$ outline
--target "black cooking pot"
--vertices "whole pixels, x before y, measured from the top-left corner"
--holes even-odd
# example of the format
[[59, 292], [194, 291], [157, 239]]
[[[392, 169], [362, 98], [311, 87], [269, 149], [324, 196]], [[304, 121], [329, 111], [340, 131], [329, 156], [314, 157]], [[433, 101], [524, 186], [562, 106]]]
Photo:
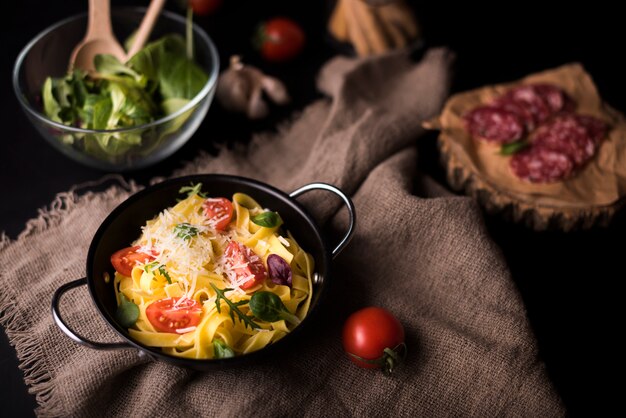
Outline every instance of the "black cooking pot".
[[[294, 339], [306, 328], [319, 306], [330, 278], [330, 262], [348, 243], [353, 234], [356, 216], [352, 202], [343, 192], [334, 186], [322, 183], [308, 184], [288, 194], [266, 184], [250, 179], [235, 176], [207, 174], [190, 176], [168, 180], [138, 192], [119, 205], [103, 222], [94, 236], [87, 255], [86, 277], [68, 283], [57, 289], [52, 300], [52, 313], [55, 321], [62, 331], [75, 341], [91, 348], [100, 350], [136, 348], [153, 358], [180, 366], [201, 370], [206, 370], [252, 360], [279, 349]], [[167, 355], [158, 348], [145, 346], [131, 339], [126, 329], [120, 326], [114, 318], [117, 307], [112, 280], [107, 283], [104, 278], [108, 274], [111, 278], [114, 272], [109, 256], [120, 249], [128, 246], [139, 236], [142, 226], [164, 209], [173, 205], [180, 196], [179, 189], [200, 181], [211, 196], [231, 196], [237, 192], [248, 194], [262, 206], [278, 212], [284, 222], [284, 227], [292, 233], [301, 247], [311, 254], [315, 261], [314, 288], [309, 314], [293, 331], [280, 340], [256, 352], [231, 358], [208, 360], [187, 359]], [[125, 342], [113, 343], [100, 343], [86, 339], [72, 330], [62, 318], [59, 308], [60, 298], [67, 290], [87, 284], [92, 299], [104, 319], [122, 338]], [[336, 247], [330, 250], [317, 224], [295, 198], [311, 190], [326, 190], [339, 196], [347, 206], [350, 218], [348, 231]]]

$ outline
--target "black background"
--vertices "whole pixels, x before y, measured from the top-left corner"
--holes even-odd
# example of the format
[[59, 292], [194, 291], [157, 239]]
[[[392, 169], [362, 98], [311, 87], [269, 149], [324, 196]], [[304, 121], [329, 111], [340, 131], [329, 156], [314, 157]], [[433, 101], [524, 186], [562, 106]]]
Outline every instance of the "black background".
[[[618, 286], [624, 278], [623, 262], [626, 221], [622, 211], [607, 228], [575, 233], [547, 232], [537, 233], [486, 214], [485, 221], [496, 243], [501, 247], [525, 302], [548, 372], [571, 415], [582, 415], [591, 410], [617, 410], [619, 397], [611, 384], [622, 364], [616, 336], [623, 333], [623, 306]], [[571, 3], [549, 10], [544, 3], [501, 3], [498, 7], [466, 2], [461, 3], [411, 1], [420, 19], [428, 46], [447, 45], [457, 53], [453, 91], [460, 91], [491, 83], [513, 80], [530, 73], [574, 61], [581, 61], [594, 78], [605, 100], [621, 111], [626, 111], [626, 86], [622, 58], [625, 40], [622, 19], [614, 6], [598, 2], [582, 5]], [[273, 129], [276, 123], [319, 96], [314, 87], [314, 77], [321, 64], [339, 51], [326, 35], [325, 24], [330, 8], [329, 3], [317, 1], [227, 0], [214, 16], [195, 19], [216, 42], [223, 64], [232, 53], [243, 54], [245, 60], [284, 80], [295, 102], [286, 109], [275, 109], [269, 120], [250, 123], [213, 105], [198, 132], [177, 154], [149, 169], [125, 175], [143, 183], [155, 175], [167, 175], [202, 149], [213, 151], [217, 143], [247, 142], [252, 132]], [[27, 220], [37, 215], [37, 209], [49, 203], [57, 193], [79, 183], [100, 178], [104, 173], [81, 166], [67, 159], [44, 142], [20, 110], [11, 86], [12, 65], [21, 48], [40, 31], [56, 21], [86, 9], [87, 1], [68, 0], [43, 2], [6, 2], [2, 6], [8, 24], [2, 26], [1, 102], [0, 115], [0, 229], [15, 239]], [[257, 22], [276, 15], [286, 15], [300, 21], [309, 37], [304, 54], [291, 63], [279, 65], [264, 64], [251, 48], [250, 39]], [[33, 396], [27, 394], [13, 349], [8, 344], [4, 334], [0, 332], [0, 415], [13, 416], [32, 415], [35, 404]], [[419, 168], [445, 183], [435, 144], [435, 134], [420, 140]], [[114, 1], [113, 5], [146, 5], [147, 1]], [[166, 8], [179, 11], [176, 2], [170, 0]]]

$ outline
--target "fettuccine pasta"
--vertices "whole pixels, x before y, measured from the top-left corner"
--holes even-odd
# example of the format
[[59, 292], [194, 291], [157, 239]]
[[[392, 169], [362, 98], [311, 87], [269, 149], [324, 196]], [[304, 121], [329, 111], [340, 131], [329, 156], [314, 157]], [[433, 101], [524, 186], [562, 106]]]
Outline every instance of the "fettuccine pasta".
[[[187, 197], [146, 223], [139, 238], [128, 248], [119, 251], [111, 257], [115, 268], [114, 285], [118, 306], [118, 319], [134, 340], [149, 347], [160, 347], [169, 355], [197, 359], [209, 359], [241, 355], [259, 350], [283, 338], [307, 315], [313, 292], [313, 258], [298, 245], [294, 237], [280, 230], [280, 215], [263, 208], [250, 196], [238, 192], [230, 198], [206, 198], [200, 191], [201, 185], [180, 189], [189, 192]], [[272, 317], [276, 309], [260, 314], [260, 309], [279, 306], [280, 317]]]

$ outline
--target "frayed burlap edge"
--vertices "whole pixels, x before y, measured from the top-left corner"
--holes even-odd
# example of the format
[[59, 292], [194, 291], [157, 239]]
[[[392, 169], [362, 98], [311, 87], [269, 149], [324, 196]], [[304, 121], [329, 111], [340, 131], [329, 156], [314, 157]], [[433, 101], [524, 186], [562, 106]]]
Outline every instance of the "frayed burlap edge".
[[[24, 374], [24, 380], [28, 388], [28, 392], [34, 395], [37, 403], [36, 414], [41, 417], [55, 417], [67, 415], [64, 401], [57, 393], [54, 385], [50, 383], [53, 377], [50, 372], [51, 368], [46, 365], [46, 357], [37, 338], [27, 330], [33, 326], [26, 317], [17, 318], [19, 310], [16, 295], [11, 293], [11, 288], [6, 288], [0, 294], [0, 324], [4, 329], [10, 343], [16, 350], [20, 369]], [[58, 193], [49, 205], [38, 210], [38, 216], [27, 221], [25, 228], [14, 241], [4, 231], [0, 231], [0, 252], [12, 244], [44, 232], [56, 226], [70, 213], [97, 197], [102, 197], [106, 199], [118, 197], [122, 194], [131, 194], [141, 189], [134, 181], [127, 182], [120, 174], [108, 174], [95, 181], [82, 183], [72, 187], [69, 191]], [[248, 145], [236, 143], [230, 151], [241, 155], [245, 155], [280, 134], [287, 132], [292, 123], [303, 113], [307, 112], [306, 108], [296, 112], [289, 118], [278, 125], [275, 131], [256, 134]], [[168, 177], [153, 177], [148, 183], [152, 185], [163, 181], [170, 177], [176, 177], [200, 172], [207, 162], [217, 157], [203, 151], [191, 161], [185, 162]], [[90, 190], [108, 183], [115, 183], [100, 193]], [[218, 148], [218, 154], [228, 149], [225, 144]]]
[[[18, 305], [19, 299], [10, 287], [5, 287], [0, 294], [0, 324], [4, 329], [10, 343], [15, 349], [18, 357], [19, 367], [24, 372], [24, 380], [30, 393], [34, 395], [38, 406], [35, 411], [38, 416], [45, 417], [54, 417], [67, 415], [64, 402], [55, 389], [55, 385], [51, 383], [52, 376], [50, 372], [51, 368], [46, 363], [46, 357], [42, 350], [42, 345], [30, 330], [33, 325], [27, 316], [17, 316], [20, 311]], [[64, 217], [73, 211], [81, 208], [96, 197], [115, 198], [125, 194], [133, 193], [141, 188], [133, 182], [127, 182], [121, 175], [107, 175], [96, 181], [84, 183], [74, 186], [70, 191], [58, 193], [48, 207], [41, 208], [37, 217], [28, 221], [25, 228], [18, 236], [16, 240], [12, 240], [2, 230], [0, 234], [0, 252], [11, 244], [44, 232], [60, 223]], [[80, 194], [83, 189], [100, 186], [109, 182], [115, 183], [100, 193], [90, 191]]]
[[23, 371], [25, 384], [29, 387], [28, 391], [35, 396], [38, 406], [36, 410], [37, 415], [44, 417], [49, 416], [61, 416], [65, 414], [64, 403], [55, 391], [55, 385], [51, 383], [52, 377], [39, 341], [28, 328], [32, 326], [26, 317], [18, 316], [19, 310], [16, 295], [4, 291], [0, 296], [0, 323], [3, 327], [10, 343], [15, 348], [19, 362], [19, 368]]

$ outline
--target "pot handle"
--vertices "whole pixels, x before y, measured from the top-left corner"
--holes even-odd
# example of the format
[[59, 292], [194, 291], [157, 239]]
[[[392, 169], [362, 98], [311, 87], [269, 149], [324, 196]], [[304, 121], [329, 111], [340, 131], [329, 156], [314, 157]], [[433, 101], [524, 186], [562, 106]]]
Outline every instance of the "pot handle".
[[342, 251], [352, 238], [354, 232], [356, 220], [356, 213], [354, 205], [350, 198], [340, 189], [332, 185], [324, 183], [310, 183], [295, 190], [288, 195], [292, 198], [295, 198], [311, 190], [323, 190], [331, 192], [340, 197], [346, 205], [349, 216], [349, 224], [347, 232], [343, 238], [331, 253], [333, 258], [334, 258]]
[[128, 343], [101, 343], [89, 340], [81, 336], [71, 329], [63, 319], [60, 313], [59, 306], [62, 295], [67, 291], [76, 287], [87, 284], [86, 278], [83, 278], [67, 283], [59, 287], [55, 292], [52, 299], [52, 314], [55, 322], [60, 329], [69, 337], [76, 342], [90, 348], [100, 350], [122, 349], [135, 348]]

